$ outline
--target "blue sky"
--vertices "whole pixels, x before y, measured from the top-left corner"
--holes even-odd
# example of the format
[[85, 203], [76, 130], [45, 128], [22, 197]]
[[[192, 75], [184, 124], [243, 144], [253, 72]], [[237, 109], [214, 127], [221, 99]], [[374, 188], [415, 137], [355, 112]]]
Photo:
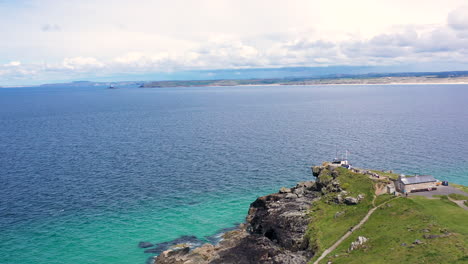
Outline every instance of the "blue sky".
[[47, 0], [0, 0], [0, 85], [34, 84], [65, 80], [122, 79], [143, 76], [175, 76], [177, 72], [223, 69], [344, 66], [401, 67], [401, 71], [468, 70], [468, 7], [465, 0], [353, 0], [293, 0], [287, 1], [267, 0], [177, 0], [169, 1], [147, 0], [81, 0], [55, 1]]

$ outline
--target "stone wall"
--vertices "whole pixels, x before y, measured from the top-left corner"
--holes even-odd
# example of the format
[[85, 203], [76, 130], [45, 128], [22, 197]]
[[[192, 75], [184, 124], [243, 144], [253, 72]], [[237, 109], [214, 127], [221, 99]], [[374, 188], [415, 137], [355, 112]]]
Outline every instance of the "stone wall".
[[404, 188], [406, 192], [411, 192], [413, 190], [427, 190], [428, 188], [432, 188], [436, 187], [436, 186], [435, 182], [428, 182], [430, 183], [426, 183], [412, 184], [404, 185]]

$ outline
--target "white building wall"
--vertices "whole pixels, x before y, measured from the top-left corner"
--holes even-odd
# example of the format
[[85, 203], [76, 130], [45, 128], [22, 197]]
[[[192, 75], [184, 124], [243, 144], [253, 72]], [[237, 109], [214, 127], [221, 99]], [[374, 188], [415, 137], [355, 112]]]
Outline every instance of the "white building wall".
[[428, 182], [430, 183], [426, 183], [412, 184], [404, 185], [404, 191], [409, 192], [411, 192], [413, 190], [421, 190], [431, 188], [437, 187], [436, 186], [435, 182]]

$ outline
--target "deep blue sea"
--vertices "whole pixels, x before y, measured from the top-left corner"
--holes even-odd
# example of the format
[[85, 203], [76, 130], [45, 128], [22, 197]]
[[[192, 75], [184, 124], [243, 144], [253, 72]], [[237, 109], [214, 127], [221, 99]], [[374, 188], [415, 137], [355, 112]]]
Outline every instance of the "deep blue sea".
[[358, 167], [394, 170], [401, 173], [432, 174], [442, 180], [468, 185], [468, 85], [342, 85], [338, 86], [274, 86], [140, 89], [132, 88], [111, 90], [100, 88], [22, 88], [0, 89], [0, 264], [23, 263], [46, 264], [70, 263], [77, 264], [100, 263], [142, 264], [155, 253], [145, 253], [137, 246], [140, 241], [159, 243], [185, 236], [195, 236], [201, 241], [211, 241], [213, 234], [244, 221], [250, 203], [257, 197], [276, 191], [283, 186], [293, 186], [297, 181], [312, 180], [310, 166], [335, 157], [335, 144], [341, 150], [348, 150], [351, 163]]

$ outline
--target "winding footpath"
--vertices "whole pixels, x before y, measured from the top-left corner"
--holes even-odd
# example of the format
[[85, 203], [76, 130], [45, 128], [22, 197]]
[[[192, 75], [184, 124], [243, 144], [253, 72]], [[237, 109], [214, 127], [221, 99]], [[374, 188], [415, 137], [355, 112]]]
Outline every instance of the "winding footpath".
[[460, 207], [466, 210], [468, 210], [468, 207], [464, 204], [464, 200], [455, 200], [447, 196], [449, 200], [453, 202], [459, 206]]
[[356, 230], [360, 228], [364, 223], [366, 223], [369, 218], [375, 211], [377, 209], [383, 205], [397, 198], [394, 198], [387, 201], [377, 206], [375, 206], [375, 200], [376, 196], [374, 196], [372, 203], [374, 207], [368, 211], [368, 212], [364, 217], [357, 225], [353, 227], [344, 235], [330, 247], [324, 251], [320, 257], [313, 264], [317, 264], [322, 260], [330, 253], [334, 250], [346, 239]]

